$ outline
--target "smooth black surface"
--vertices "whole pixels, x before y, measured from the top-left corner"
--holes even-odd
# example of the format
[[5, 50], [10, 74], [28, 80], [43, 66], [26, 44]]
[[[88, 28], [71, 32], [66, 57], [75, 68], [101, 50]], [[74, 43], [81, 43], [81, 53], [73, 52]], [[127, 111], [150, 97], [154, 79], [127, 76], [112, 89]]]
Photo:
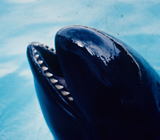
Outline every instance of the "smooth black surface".
[[[142, 57], [133, 50], [118, 40], [104, 33], [88, 27], [78, 26], [72, 26], [61, 29], [57, 32], [55, 40], [57, 60], [59, 64], [69, 91], [74, 98], [74, 104], [69, 106], [65, 105], [53, 92], [56, 92], [45, 80], [44, 76], [40, 73], [38, 71], [35, 64], [33, 64], [32, 57], [30, 54], [30, 50], [31, 46], [28, 47], [28, 56], [35, 80], [35, 84], [44, 116], [52, 132], [55, 135], [57, 139], [64, 140], [142, 140], [160, 140], [160, 80], [158, 75]], [[55, 57], [45, 57], [50, 65], [54, 64]], [[42, 50], [39, 52], [48, 53]], [[72, 115], [66, 112], [67, 109]]]

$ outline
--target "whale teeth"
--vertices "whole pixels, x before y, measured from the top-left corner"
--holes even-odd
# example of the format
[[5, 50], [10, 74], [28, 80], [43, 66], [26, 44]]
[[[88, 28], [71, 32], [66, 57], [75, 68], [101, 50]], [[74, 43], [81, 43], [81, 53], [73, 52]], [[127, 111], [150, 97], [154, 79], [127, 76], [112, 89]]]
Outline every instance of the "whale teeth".
[[62, 95], [66, 96], [70, 94], [69, 92], [65, 91], [61, 91]]
[[34, 46], [39, 46], [41, 44], [38, 42], [31, 42], [30, 44]]
[[68, 97], [69, 102], [70, 101], [73, 101], [74, 100], [73, 97]]
[[42, 64], [44, 62], [42, 60], [38, 60], [38, 64]]
[[57, 80], [53, 78], [52, 78], [49, 80], [53, 83], [57, 83], [59, 81]]
[[52, 73], [48, 72], [46, 72], [46, 76], [48, 77], [52, 77], [54, 75]]
[[46, 76], [48, 77], [52, 77], [54, 75], [52, 73], [48, 72], [46, 72]]
[[48, 48], [50, 47], [46, 45], [45, 44], [45, 48], [49, 49]]
[[45, 47], [45, 45], [43, 44], [41, 44], [41, 47]]
[[48, 50], [53, 51], [55, 50], [52, 48], [48, 48]]
[[35, 58], [38, 58], [40, 56], [37, 54], [36, 53]]
[[37, 51], [35, 48], [33, 51], [34, 54], [38, 52]]
[[55, 85], [56, 88], [59, 89], [59, 90], [65, 88], [61, 85]]
[[44, 66], [42, 66], [42, 70], [44, 71], [48, 70], [48, 67]]
[[[69, 92], [65, 90], [64, 91], [64, 86], [56, 83], [58, 83], [58, 80], [54, 78], [53, 79], [53, 74], [47, 71], [49, 68], [42, 63], [45, 63], [42, 61], [44, 60], [40, 60], [41, 57], [37, 50], [34, 48], [32, 49], [34, 58], [36, 62], [40, 65], [41, 65], [41, 67], [41, 68], [46, 76], [47, 76], [52, 84], [54, 84], [55, 88], [58, 88], [56, 89], [60, 90], [61, 95], [66, 96], [67, 99], [72, 102], [74, 100], [73, 97], [70, 96], [70, 92]], [[36, 46], [38, 46], [46, 48], [48, 50], [53, 52], [54, 54], [55, 52], [56, 51], [52, 48], [49, 48], [47, 45], [41, 44], [37, 42], [32, 42], [31, 45]], [[42, 66], [41, 64], [43, 64]]]
[[62, 89], [64, 87], [61, 85], [56, 85], [54, 86], [58, 89]]
[[44, 44], [42, 44], [41, 47], [43, 47], [47, 49], [49, 48], [49, 46]]
[[[49, 79], [52, 84], [56, 84], [53, 86], [59, 90], [60, 90], [61, 95], [66, 96], [67, 99], [72, 102], [74, 100], [73, 97], [70, 96], [70, 92], [64, 90], [64, 86], [62, 85], [57, 84], [58, 82], [58, 80], [54, 78], [53, 79], [53, 74], [47, 71], [49, 68], [42, 63], [45, 63], [42, 61], [44, 60], [40, 60], [40, 55], [36, 49], [34, 48], [32, 49], [34, 58], [36, 62], [42, 66], [41, 67], [41, 68], [47, 77], [49, 78], [51, 79]], [[52, 48], [50, 48], [46, 45], [41, 44], [39, 43], [35, 42], [31, 44], [35, 46], [40, 46], [45, 48], [54, 53], [55, 53], [55, 50]], [[42, 65], [40, 64], [42, 64], [44, 65]]]

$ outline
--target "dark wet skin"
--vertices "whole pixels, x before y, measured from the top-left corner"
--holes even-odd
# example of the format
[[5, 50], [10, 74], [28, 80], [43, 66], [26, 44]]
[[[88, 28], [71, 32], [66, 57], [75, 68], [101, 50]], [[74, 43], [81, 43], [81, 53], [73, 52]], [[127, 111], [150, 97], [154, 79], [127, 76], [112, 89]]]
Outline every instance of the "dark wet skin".
[[158, 75], [142, 57], [122, 42], [109, 35], [91, 28], [82, 26], [71, 26], [63, 28], [57, 32], [55, 39], [55, 44], [56, 52], [41, 44], [33, 43], [30, 44], [27, 49], [27, 55], [33, 74], [37, 93], [44, 116], [49, 127], [54, 136], [58, 140], [160, 140], [160, 79]]

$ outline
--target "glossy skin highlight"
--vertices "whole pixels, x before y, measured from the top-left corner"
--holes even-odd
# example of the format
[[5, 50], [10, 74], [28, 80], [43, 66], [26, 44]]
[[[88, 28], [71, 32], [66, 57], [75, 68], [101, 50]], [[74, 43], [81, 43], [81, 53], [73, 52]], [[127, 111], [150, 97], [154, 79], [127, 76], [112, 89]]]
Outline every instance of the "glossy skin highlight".
[[[56, 54], [53, 54], [39, 45], [35, 45], [31, 44], [28, 46], [27, 53], [35, 81], [35, 85], [44, 116], [51, 131], [58, 140], [115, 140], [119, 139], [128, 140], [156, 140], [160, 139], [160, 111], [160, 80], [158, 75], [141, 56], [120, 41], [103, 32], [101, 32], [91, 28], [82, 26], [72, 26], [63, 28], [57, 32], [55, 39]], [[65, 82], [60, 82], [73, 97], [74, 101], [71, 102], [64, 98], [58, 94], [59, 90], [47, 80], [44, 72], [41, 72], [41, 68], [34, 63], [32, 51], [34, 47], [41, 55], [48, 68], [52, 71], [54, 77], [58, 77], [59, 82], [61, 77]]]

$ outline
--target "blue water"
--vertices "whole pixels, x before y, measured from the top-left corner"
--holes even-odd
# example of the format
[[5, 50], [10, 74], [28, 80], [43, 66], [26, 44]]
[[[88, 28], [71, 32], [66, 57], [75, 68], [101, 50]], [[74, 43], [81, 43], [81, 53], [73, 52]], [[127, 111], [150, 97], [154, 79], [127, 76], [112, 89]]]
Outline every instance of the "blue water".
[[160, 7], [160, 1], [156, 0], [148, 0], [147, 2], [144, 0], [103, 0], [99, 1], [93, 0], [69, 0], [71, 1], [59, 0], [0, 0], [0, 29], [1, 33], [0, 40], [0, 140], [51, 140], [53, 139], [46, 125], [41, 112], [35, 92], [32, 77], [25, 53], [27, 44], [33, 41], [38, 41], [54, 47], [54, 36], [58, 29], [64, 26], [76, 24], [90, 26], [106, 32], [120, 39], [140, 53], [154, 68], [160, 75], [160, 15], [159, 11]]

